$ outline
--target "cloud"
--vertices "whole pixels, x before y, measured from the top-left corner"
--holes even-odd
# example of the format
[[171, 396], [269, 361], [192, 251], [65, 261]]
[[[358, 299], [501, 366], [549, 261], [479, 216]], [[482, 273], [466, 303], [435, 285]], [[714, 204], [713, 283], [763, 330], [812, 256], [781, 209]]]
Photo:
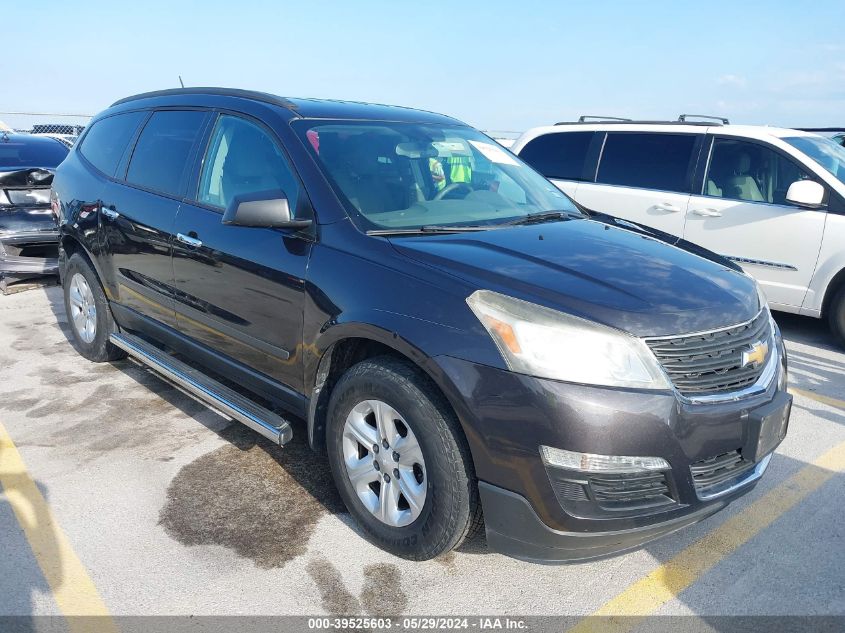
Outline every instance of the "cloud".
[[721, 76], [716, 80], [719, 85], [731, 86], [735, 87], [742, 88], [746, 87], [747, 81], [745, 77], [739, 75], [733, 74], [726, 74]]

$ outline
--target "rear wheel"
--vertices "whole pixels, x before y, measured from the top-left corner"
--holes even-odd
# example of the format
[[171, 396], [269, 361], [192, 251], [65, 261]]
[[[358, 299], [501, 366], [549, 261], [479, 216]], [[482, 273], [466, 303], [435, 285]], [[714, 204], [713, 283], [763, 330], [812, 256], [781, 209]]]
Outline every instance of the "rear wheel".
[[388, 356], [359, 363], [346, 372], [333, 390], [328, 411], [327, 448], [334, 480], [348, 509], [376, 545], [398, 556], [415, 560], [431, 559], [454, 548], [482, 524], [477, 488], [466, 441], [451, 409], [437, 390], [419, 370], [406, 362]]
[[99, 362], [115, 360], [125, 357], [126, 353], [109, 343], [109, 335], [116, 329], [106, 297], [96, 274], [88, 260], [79, 254], [74, 254], [69, 259], [63, 275], [64, 301], [73, 345], [82, 356], [92, 361]]

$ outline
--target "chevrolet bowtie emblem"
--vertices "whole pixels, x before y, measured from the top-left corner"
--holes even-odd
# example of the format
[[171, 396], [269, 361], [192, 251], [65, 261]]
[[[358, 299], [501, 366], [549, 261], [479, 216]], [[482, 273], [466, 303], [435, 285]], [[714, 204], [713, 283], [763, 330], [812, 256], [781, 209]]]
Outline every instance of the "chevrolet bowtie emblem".
[[752, 365], [760, 365], [765, 361], [768, 354], [769, 346], [767, 342], [763, 341], [757, 341], [751, 345], [749, 349], [743, 350], [741, 360], [742, 367], [746, 367]]

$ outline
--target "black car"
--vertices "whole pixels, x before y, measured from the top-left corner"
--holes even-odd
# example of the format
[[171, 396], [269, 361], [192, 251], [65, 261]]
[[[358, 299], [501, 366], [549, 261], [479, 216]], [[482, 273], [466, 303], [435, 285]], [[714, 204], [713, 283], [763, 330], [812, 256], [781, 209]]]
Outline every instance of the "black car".
[[[75, 346], [88, 360], [111, 361], [129, 354], [216, 409], [283, 445], [295, 433], [306, 433], [316, 460], [327, 460], [348, 509], [376, 544], [402, 557], [424, 560], [444, 553], [485, 525], [490, 549], [527, 560], [572, 561], [614, 554], [706, 517], [755, 486], [785, 434], [792, 399], [786, 392], [786, 358], [780, 334], [753, 279], [713, 254], [623, 221], [582, 211], [545, 179], [485, 135], [452, 118], [412, 109], [335, 101], [287, 99], [257, 92], [200, 88], [162, 91], [123, 99], [96, 117], [57, 171], [54, 187], [60, 214], [62, 280]], [[298, 428], [277, 411], [307, 421]]]
[[50, 203], [50, 189], [55, 169], [68, 154], [68, 147], [57, 139], [27, 134], [19, 134], [0, 131], [0, 289], [5, 291], [8, 284], [42, 275], [55, 275], [58, 271], [58, 230]]

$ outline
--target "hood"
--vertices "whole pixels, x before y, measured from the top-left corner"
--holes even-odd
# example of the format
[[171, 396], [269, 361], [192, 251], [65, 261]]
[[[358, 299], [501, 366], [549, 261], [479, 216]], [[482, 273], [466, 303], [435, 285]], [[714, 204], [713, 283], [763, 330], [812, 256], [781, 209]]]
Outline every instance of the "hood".
[[475, 287], [493, 290], [614, 327], [638, 336], [674, 335], [718, 328], [751, 319], [759, 309], [755, 283], [751, 278], [720, 262], [717, 255], [707, 258], [669, 244], [655, 236], [591, 220], [567, 221], [458, 234], [395, 237], [390, 240], [399, 253], [465, 280]]

